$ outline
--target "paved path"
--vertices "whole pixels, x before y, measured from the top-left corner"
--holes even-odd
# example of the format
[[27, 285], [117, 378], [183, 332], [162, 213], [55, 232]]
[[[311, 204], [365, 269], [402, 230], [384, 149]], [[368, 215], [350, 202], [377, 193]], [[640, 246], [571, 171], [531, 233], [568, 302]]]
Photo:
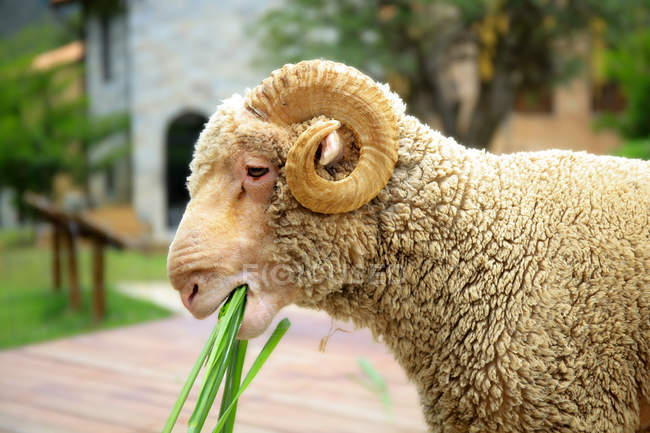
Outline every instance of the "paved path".
[[116, 285], [118, 291], [126, 295], [144, 300], [148, 302], [153, 303], [181, 315], [191, 317], [191, 315], [183, 305], [177, 291], [173, 289], [168, 281], [149, 281], [145, 282], [129, 281], [119, 281]]
[[[94, 333], [0, 352], [0, 433], [114, 433], [159, 432], [193, 363], [213, 325], [213, 318], [203, 321], [177, 316], [170, 319], [119, 329]], [[331, 323], [325, 315], [291, 307], [278, 316], [289, 317], [294, 324], [242, 398], [235, 430], [239, 432], [426, 432], [413, 385], [408, 383], [403, 372], [382, 346], [373, 342], [368, 332], [337, 333], [330, 338], [325, 354], [318, 351], [319, 340], [328, 333]], [[367, 358], [384, 377], [388, 384], [392, 401], [392, 414], [388, 414], [377, 395], [360, 384], [361, 374], [356, 362], [362, 356]], [[174, 432], [183, 432], [196, 396], [193, 392]], [[257, 354], [266, 337], [250, 341], [248, 363]], [[211, 431], [216, 421], [213, 415], [206, 424], [205, 431]]]

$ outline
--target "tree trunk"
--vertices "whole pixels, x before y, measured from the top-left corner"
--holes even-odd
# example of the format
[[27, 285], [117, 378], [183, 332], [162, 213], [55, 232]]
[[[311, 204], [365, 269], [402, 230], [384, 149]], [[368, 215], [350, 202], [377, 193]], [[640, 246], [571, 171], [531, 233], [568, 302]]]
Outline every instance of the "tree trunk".
[[494, 77], [488, 83], [482, 83], [478, 100], [474, 108], [469, 125], [466, 132], [459, 137], [459, 141], [465, 146], [479, 148], [487, 148], [490, 144], [500, 126], [512, 109], [514, 101], [516, 86], [509, 73], [502, 68], [497, 68]]
[[444, 82], [443, 74], [439, 67], [443, 62], [434, 55], [443, 52], [442, 47], [435, 50], [426, 51], [424, 47], [418, 45], [416, 53], [418, 68], [418, 82], [416, 86], [418, 93], [422, 92], [428, 95], [429, 100], [434, 112], [438, 115], [445, 134], [452, 137], [457, 137], [457, 123], [459, 108], [459, 104], [457, 100], [446, 100], [444, 94], [443, 87], [449, 84]]

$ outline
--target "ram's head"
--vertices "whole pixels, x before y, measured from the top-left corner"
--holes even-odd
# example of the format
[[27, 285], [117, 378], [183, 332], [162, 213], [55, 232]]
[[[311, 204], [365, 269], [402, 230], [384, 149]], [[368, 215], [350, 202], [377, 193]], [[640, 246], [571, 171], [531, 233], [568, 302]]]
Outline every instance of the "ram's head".
[[[318, 263], [327, 254], [337, 260], [353, 261], [372, 246], [354, 245], [317, 252], [307, 251], [320, 245], [315, 239], [307, 239], [319, 224], [346, 224], [343, 219], [333, 220], [326, 218], [354, 211], [372, 200], [387, 183], [397, 159], [397, 131], [394, 108], [387, 91], [355, 69], [330, 61], [306, 61], [277, 70], [243, 98], [235, 96], [224, 102], [208, 122], [197, 143], [188, 184], [191, 197], [168, 256], [168, 275], [184, 304], [195, 317], [202, 318], [214, 312], [234, 288], [245, 283], [249, 286], [245, 315], [239, 337], [250, 338], [264, 331], [277, 311], [306, 293], [308, 279], [262, 271], [321, 253]], [[329, 177], [323, 167], [344, 164], [345, 142], [339, 136], [347, 136], [356, 145], [358, 161], [349, 175]], [[340, 233], [335, 228], [312, 237], [333, 237]], [[347, 242], [343, 239], [329, 239], [329, 242]], [[367, 229], [359, 222], [357, 232]], [[348, 133], [337, 133], [340, 128]]]

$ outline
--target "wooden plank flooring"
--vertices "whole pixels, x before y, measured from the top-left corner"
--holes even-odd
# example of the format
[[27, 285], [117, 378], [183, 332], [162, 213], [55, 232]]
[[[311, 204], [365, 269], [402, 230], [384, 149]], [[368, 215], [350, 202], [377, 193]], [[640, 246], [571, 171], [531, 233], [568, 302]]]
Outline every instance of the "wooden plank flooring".
[[[0, 433], [144, 433], [160, 431], [185, 379], [214, 324], [214, 318], [202, 321], [181, 317], [86, 335], [0, 352]], [[382, 346], [373, 342], [368, 331], [339, 332], [330, 338], [325, 353], [318, 352], [319, 339], [329, 333], [330, 319], [322, 314], [291, 307], [279, 314], [279, 318], [287, 316], [292, 322], [292, 327], [241, 399], [235, 430], [242, 433], [301, 432], [425, 432], [426, 428], [420, 411], [414, 386], [408, 382], [402, 370]], [[393, 408], [388, 414], [377, 395], [360, 384], [361, 373], [357, 363], [359, 357], [367, 358], [387, 381]], [[183, 432], [196, 398], [193, 390], [174, 432]], [[266, 336], [250, 341], [247, 361], [249, 365], [266, 340]], [[212, 413], [203, 430], [211, 432], [217, 420]]]

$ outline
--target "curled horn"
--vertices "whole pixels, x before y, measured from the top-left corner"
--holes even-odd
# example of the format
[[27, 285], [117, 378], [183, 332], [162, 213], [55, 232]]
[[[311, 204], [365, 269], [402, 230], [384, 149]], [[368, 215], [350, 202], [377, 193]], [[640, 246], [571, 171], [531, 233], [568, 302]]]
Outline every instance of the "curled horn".
[[[316, 123], [301, 134], [289, 152], [286, 164], [287, 181], [292, 194], [301, 205], [315, 212], [327, 214], [343, 213], [355, 210], [372, 200], [386, 184], [391, 176], [397, 159], [398, 139], [396, 120], [392, 106], [381, 88], [372, 80], [354, 68], [330, 61], [314, 60], [286, 66], [275, 71], [247, 95], [247, 106], [269, 121], [284, 125], [305, 121], [321, 114], [335, 120]], [[357, 165], [350, 175], [338, 181], [329, 181], [319, 176], [315, 170], [315, 155], [321, 141], [330, 133], [337, 129], [342, 122], [354, 133], [360, 148], [360, 157]]]

